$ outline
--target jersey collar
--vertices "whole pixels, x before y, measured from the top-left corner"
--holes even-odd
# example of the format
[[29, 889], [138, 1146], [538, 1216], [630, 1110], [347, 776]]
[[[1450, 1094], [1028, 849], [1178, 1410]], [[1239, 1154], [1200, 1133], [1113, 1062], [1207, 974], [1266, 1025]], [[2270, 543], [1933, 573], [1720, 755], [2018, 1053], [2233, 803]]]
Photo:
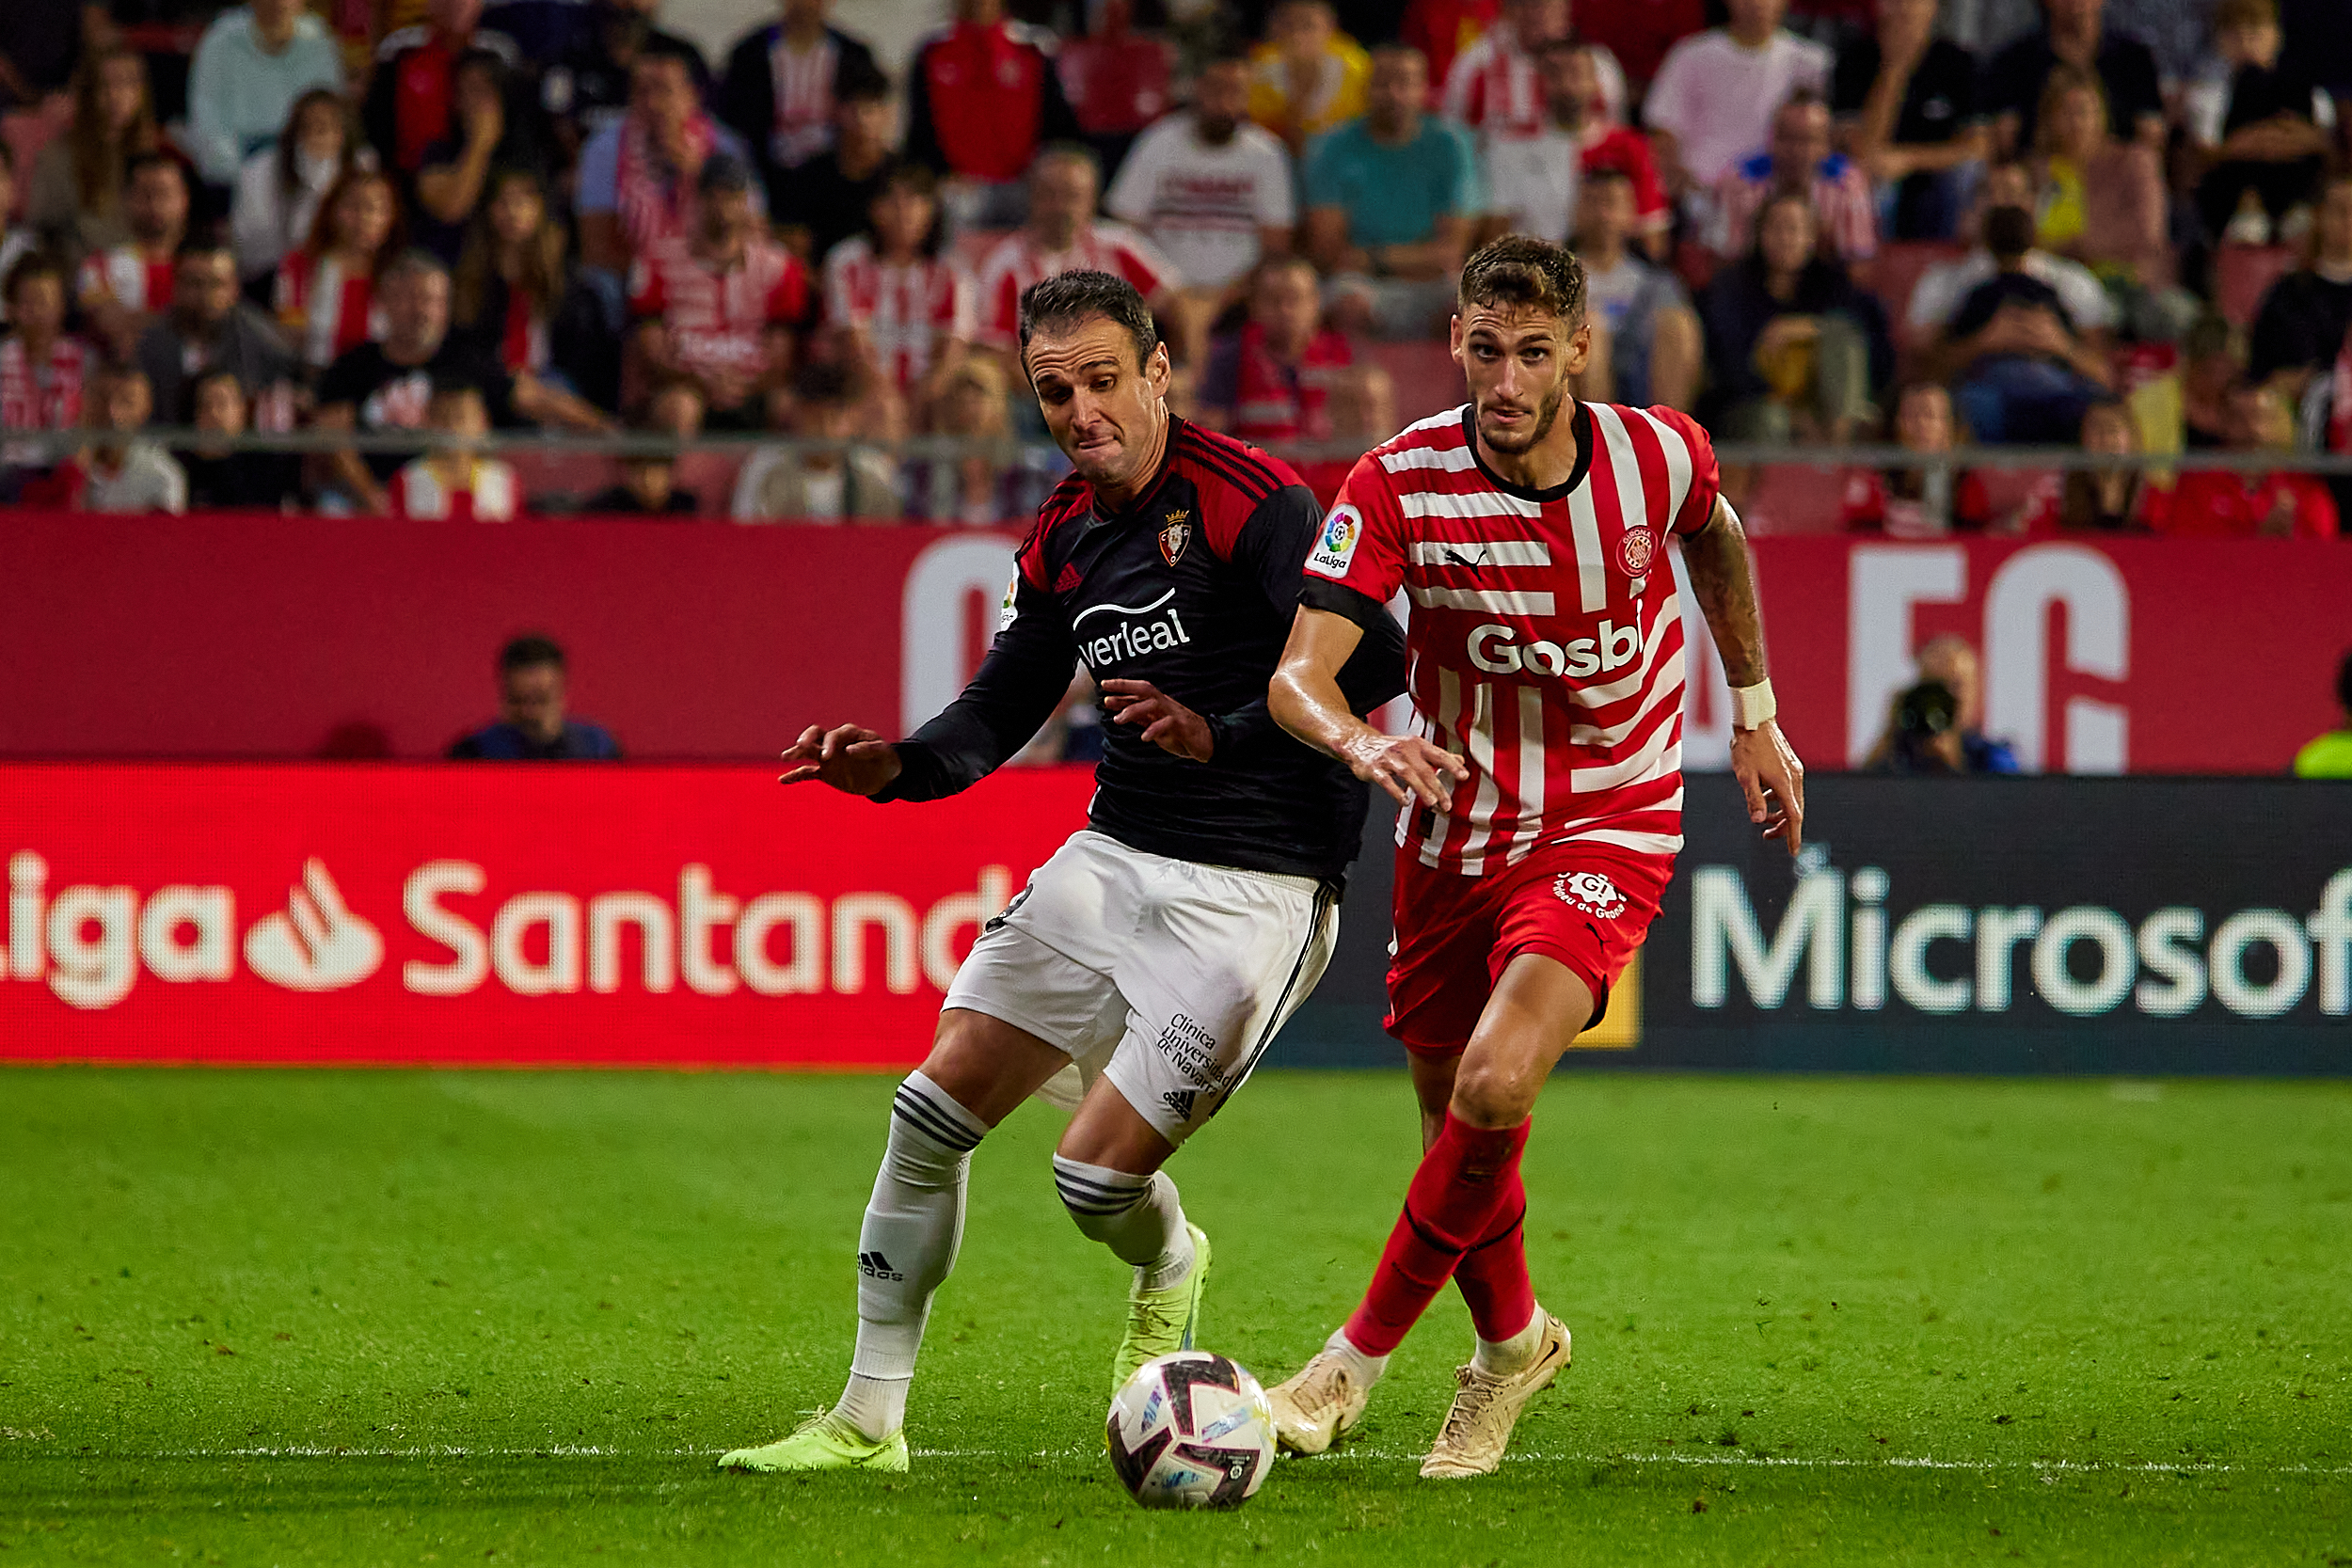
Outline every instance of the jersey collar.
[[1569, 478], [1557, 486], [1542, 489], [1528, 488], [1502, 479], [1487, 466], [1480, 453], [1472, 404], [1463, 405], [1461, 420], [1465, 436], [1478, 471], [1488, 483], [1509, 496], [1539, 504], [1563, 499], [1583, 483], [1589, 470], [1593, 441], [1590, 413], [1584, 402], [1578, 398], [1570, 424], [1578, 453]]

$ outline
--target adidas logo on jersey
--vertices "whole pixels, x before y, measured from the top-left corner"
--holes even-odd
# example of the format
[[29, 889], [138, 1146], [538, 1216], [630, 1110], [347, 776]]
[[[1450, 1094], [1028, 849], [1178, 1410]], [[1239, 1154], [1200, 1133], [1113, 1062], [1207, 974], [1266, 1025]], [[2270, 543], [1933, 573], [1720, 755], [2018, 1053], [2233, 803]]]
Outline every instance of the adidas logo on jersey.
[[1643, 652], [1642, 629], [1638, 621], [1623, 626], [1605, 619], [1599, 625], [1597, 638], [1578, 639], [1564, 645], [1545, 641], [1518, 644], [1515, 628], [1499, 623], [1483, 624], [1472, 630], [1468, 639], [1468, 657], [1476, 668], [1494, 674], [1525, 673], [1580, 678], [1613, 672], [1633, 662]]
[[1163, 1102], [1179, 1120], [1190, 1121], [1193, 1117], [1195, 1104], [1199, 1091], [1191, 1089], [1165, 1091], [1161, 1096]]
[[885, 1256], [878, 1251], [863, 1252], [858, 1255], [858, 1265], [861, 1275], [877, 1279], [895, 1282], [903, 1282], [905, 1275], [893, 1269]]

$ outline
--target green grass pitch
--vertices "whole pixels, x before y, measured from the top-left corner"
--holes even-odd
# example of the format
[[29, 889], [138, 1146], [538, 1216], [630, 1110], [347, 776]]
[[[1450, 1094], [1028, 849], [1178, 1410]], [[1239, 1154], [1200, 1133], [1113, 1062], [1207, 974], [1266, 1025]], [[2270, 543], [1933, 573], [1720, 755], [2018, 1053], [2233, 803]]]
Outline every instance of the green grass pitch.
[[[1276, 1563], [2352, 1563], [2352, 1085], [1569, 1076], [1549, 1087], [1528, 1158], [1533, 1259], [1541, 1294], [1575, 1329], [1575, 1366], [1522, 1421], [1513, 1460], [1485, 1482], [1422, 1483], [1414, 1473], [1470, 1336], [1451, 1293], [1399, 1354], [1352, 1449], [1279, 1465], [1255, 1502], [1234, 1515], [1144, 1515], [1117, 1488], [1098, 1437], [1123, 1279], [1058, 1211], [1045, 1162], [1059, 1118], [1029, 1106], [981, 1148], [961, 1267], [940, 1299], [912, 1406], [910, 1477], [738, 1478], [714, 1472], [718, 1450], [774, 1435], [837, 1392], [852, 1331], [854, 1232], [884, 1127], [891, 1079], [821, 1076], [18, 1069], [0, 1072], [0, 1564], [40, 1562]], [[1216, 1248], [1204, 1340], [1270, 1377], [1290, 1371], [1352, 1305], [1415, 1157], [1403, 1075], [1264, 1073], [1172, 1167]]]

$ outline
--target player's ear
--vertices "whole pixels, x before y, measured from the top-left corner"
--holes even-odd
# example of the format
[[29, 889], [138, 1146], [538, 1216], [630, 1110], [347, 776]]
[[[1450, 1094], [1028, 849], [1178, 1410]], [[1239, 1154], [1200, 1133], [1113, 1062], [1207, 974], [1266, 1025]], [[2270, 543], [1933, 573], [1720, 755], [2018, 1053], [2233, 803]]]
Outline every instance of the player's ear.
[[1156, 344], [1143, 365], [1144, 377], [1156, 394], [1166, 394], [1172, 378], [1172, 363], [1167, 342], [1163, 340]]
[[1463, 357], [1465, 335], [1463, 320], [1458, 313], [1450, 317], [1449, 348], [1450, 356], [1459, 363]]
[[1590, 363], [1593, 351], [1593, 327], [1589, 316], [1581, 314], [1569, 336], [1563, 368], [1568, 376], [1578, 376], [1584, 373]]

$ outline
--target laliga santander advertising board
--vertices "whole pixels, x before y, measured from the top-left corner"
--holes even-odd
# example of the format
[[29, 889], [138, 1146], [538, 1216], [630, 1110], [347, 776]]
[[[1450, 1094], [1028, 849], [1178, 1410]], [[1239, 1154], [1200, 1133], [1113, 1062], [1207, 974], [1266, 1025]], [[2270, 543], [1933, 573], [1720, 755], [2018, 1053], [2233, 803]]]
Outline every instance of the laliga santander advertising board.
[[1007, 770], [953, 800], [882, 807], [811, 784], [778, 787], [772, 769], [654, 767], [57, 767], [0, 768], [0, 811], [8, 883], [0, 994], [0, 1058], [61, 1060], [498, 1064], [893, 1066], [916, 1063], [928, 1048], [945, 988], [978, 929], [1083, 818], [1092, 776], [1079, 769]]

